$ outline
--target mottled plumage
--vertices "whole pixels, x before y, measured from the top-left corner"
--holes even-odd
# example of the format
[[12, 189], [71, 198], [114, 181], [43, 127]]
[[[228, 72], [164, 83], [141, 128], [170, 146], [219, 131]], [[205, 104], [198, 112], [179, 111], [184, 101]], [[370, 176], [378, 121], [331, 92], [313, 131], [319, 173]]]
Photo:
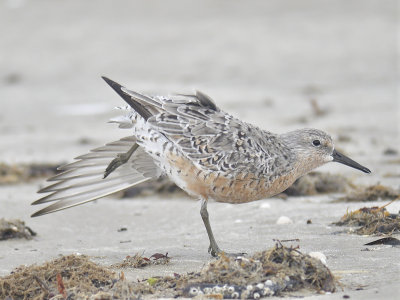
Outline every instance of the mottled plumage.
[[104, 79], [129, 105], [122, 108], [127, 114], [109, 121], [119, 124], [120, 128], [132, 128], [134, 135], [93, 150], [88, 154], [78, 157], [76, 162], [60, 168], [64, 172], [48, 180], [56, 182], [38, 192], [51, 193], [35, 202], [37, 204], [58, 200], [55, 203], [37, 212], [33, 216], [41, 215], [84, 203], [127, 188], [163, 174], [167, 175], [179, 186], [190, 194], [203, 200], [201, 214], [210, 239], [210, 250], [212, 255], [216, 255], [220, 250], [214, 239], [208, 219], [207, 200], [212, 199], [222, 202], [243, 203], [269, 197], [281, 192], [291, 185], [296, 179], [317, 167], [330, 161], [337, 161], [369, 173], [369, 170], [334, 150], [332, 139], [328, 134], [316, 129], [303, 129], [279, 135], [261, 129], [238, 119], [219, 109], [208, 96], [200, 92], [193, 95], [177, 95], [166, 97], [157, 96], [151, 97], [131, 91], [108, 79]]

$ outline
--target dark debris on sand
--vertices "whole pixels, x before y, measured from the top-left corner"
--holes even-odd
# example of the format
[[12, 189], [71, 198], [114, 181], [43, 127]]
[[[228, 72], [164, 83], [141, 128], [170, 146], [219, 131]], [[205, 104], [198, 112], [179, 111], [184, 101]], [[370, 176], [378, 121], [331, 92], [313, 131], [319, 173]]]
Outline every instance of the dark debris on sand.
[[123, 268], [141, 268], [145, 267], [149, 265], [168, 264], [169, 263], [171, 258], [168, 255], [168, 253], [165, 254], [157, 253], [154, 254], [149, 257], [146, 257], [138, 253], [136, 253], [136, 254], [132, 256], [128, 256], [120, 263], [118, 263], [111, 266], [114, 268], [120, 269]]
[[228, 298], [254, 299], [306, 289], [318, 292], [334, 292], [336, 281], [330, 271], [320, 260], [301, 253], [298, 249], [284, 246], [278, 243], [272, 249], [257, 253], [249, 258], [227, 256], [223, 254], [217, 259], [210, 262], [199, 272], [193, 272], [181, 275], [175, 273], [171, 276], [161, 277], [152, 277], [140, 282], [128, 282], [122, 271], [119, 277], [109, 268], [100, 266], [92, 262], [85, 256], [69, 255], [46, 263], [40, 266], [19, 267], [9, 275], [0, 279], [0, 299], [49, 299], [53, 297], [60, 299], [138, 299], [146, 295], [153, 297], [193, 297], [202, 295], [219, 299]]
[[19, 164], [9, 165], [4, 163], [0, 163], [0, 185], [21, 183], [22, 182], [27, 182], [34, 179], [40, 178], [49, 177], [57, 173], [57, 168], [60, 164], [54, 165], [56, 164], [50, 164], [46, 163], [42, 164]]
[[[15, 300], [20, 299], [49, 299], [57, 295], [65, 295], [70, 299], [85, 299], [84, 296], [90, 294], [96, 294], [102, 289], [106, 288], [110, 289], [116, 280], [115, 273], [92, 262], [86, 256], [68, 255], [45, 263], [39, 266], [33, 265], [28, 267], [24, 266], [19, 267], [7, 276], [0, 278], [0, 299], [5, 299], [8, 297]], [[62, 297], [57, 299], [63, 299]]]
[[303, 289], [313, 290], [317, 292], [334, 292], [336, 288], [335, 285], [336, 281], [328, 268], [319, 260], [308, 255], [303, 254], [295, 248], [290, 247], [286, 247], [278, 243], [272, 249], [254, 254], [251, 258], [236, 258], [224, 256], [217, 260], [208, 264], [196, 277], [188, 279], [185, 283], [184, 296], [208, 295], [221, 296], [220, 298], [228, 298], [255, 299], [268, 296], [278, 295]]
[[339, 226], [359, 227], [355, 230], [351, 229], [350, 232], [352, 233], [356, 233], [360, 235], [380, 235], [384, 234], [388, 235], [400, 232], [400, 214], [391, 214], [386, 210], [385, 206], [379, 207], [365, 207], [358, 209], [354, 211], [348, 212], [339, 221], [332, 224]]
[[371, 242], [364, 244], [365, 246], [380, 245], [387, 245], [396, 246], [400, 246], [400, 240], [397, 239], [392, 237], [386, 237], [375, 240]]
[[373, 185], [366, 187], [358, 187], [353, 191], [346, 195], [334, 201], [336, 202], [362, 202], [382, 200], [392, 200], [396, 199], [400, 197], [400, 191], [394, 189], [380, 184], [375, 184], [377, 185]]
[[341, 175], [327, 173], [317, 172], [310, 172], [310, 173], [296, 180], [295, 183], [282, 193], [288, 196], [304, 196], [321, 194], [334, 193], [342, 193], [346, 192], [355, 188], [355, 187], [351, 181], [345, 177]]
[[17, 238], [21, 238], [30, 239], [34, 236], [36, 235], [36, 234], [32, 229], [25, 225], [26, 224], [22, 221], [17, 219], [13, 220], [7, 220], [1, 217], [0, 222], [0, 240], [4, 240]]
[[155, 194], [176, 194], [178, 193], [184, 195], [188, 195], [174, 183], [166, 177], [160, 177], [160, 178], [147, 181], [137, 186], [135, 186], [126, 190], [121, 193], [121, 198], [128, 198], [140, 196], [149, 196]]
[[332, 202], [361, 202], [383, 200], [393, 200], [400, 197], [400, 191], [384, 185], [378, 184], [367, 186], [360, 186], [356, 185], [350, 180], [342, 175], [318, 172], [312, 172], [296, 180], [295, 183], [282, 193], [279, 196], [284, 198], [288, 196], [309, 196], [321, 194], [336, 193], [346, 193], [346, 195], [335, 200]]

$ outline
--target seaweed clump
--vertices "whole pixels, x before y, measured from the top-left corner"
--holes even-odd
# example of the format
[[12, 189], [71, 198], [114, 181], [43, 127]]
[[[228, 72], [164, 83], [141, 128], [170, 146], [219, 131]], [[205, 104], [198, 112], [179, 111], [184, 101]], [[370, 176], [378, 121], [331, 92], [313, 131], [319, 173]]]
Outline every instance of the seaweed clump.
[[56, 174], [58, 165], [50, 164], [17, 164], [9, 165], [4, 163], [0, 163], [0, 185], [21, 183], [22, 182], [27, 182], [31, 180], [39, 178], [48, 177]]
[[31, 239], [34, 235], [35, 237], [36, 233], [22, 221], [17, 219], [13, 220], [7, 220], [1, 217], [0, 222], [0, 240], [4, 240], [16, 238], [20, 238]]
[[181, 189], [173, 182], [169, 178], [165, 177], [161, 177], [159, 178], [150, 180], [121, 192], [120, 195], [121, 198], [131, 198], [140, 196], [143, 197], [150, 196], [156, 194], [171, 195], [176, 194], [180, 194], [185, 195], [185, 192]]
[[350, 180], [345, 177], [341, 175], [333, 175], [329, 173], [316, 172], [312, 172], [296, 180], [293, 185], [287, 189], [282, 193], [288, 196], [308, 196], [320, 194], [333, 193], [343, 193], [349, 190], [355, 188], [353, 184]]
[[7, 297], [13, 299], [48, 299], [60, 294], [71, 299], [75, 299], [85, 295], [99, 292], [99, 288], [111, 287], [115, 278], [115, 273], [90, 261], [87, 256], [69, 255], [47, 262], [40, 266], [33, 265], [31, 266], [21, 266], [14, 270], [10, 275], [0, 278], [0, 299], [7, 299]]
[[303, 289], [308, 289], [320, 292], [334, 292], [336, 281], [330, 271], [321, 261], [306, 254], [302, 254], [297, 248], [286, 247], [278, 243], [272, 249], [256, 253], [251, 258], [227, 256], [223, 254], [215, 261], [210, 262], [198, 273], [187, 274], [178, 278], [166, 277], [159, 280], [153, 286], [156, 290], [159, 286], [174, 287], [180, 296], [191, 297], [203, 295], [216, 298], [229, 298], [256, 299], [262, 297], [278, 295]]
[[[319, 292], [334, 292], [336, 281], [328, 268], [319, 260], [308, 255], [302, 253], [296, 248], [286, 247], [278, 242], [272, 249], [257, 253], [249, 258], [228, 256], [223, 254], [216, 260], [211, 261], [200, 271], [181, 275], [175, 273], [171, 276], [159, 277], [152, 277], [139, 282], [128, 282], [122, 271], [118, 278], [110, 268], [100, 266], [92, 262], [85, 256], [68, 255], [39, 266], [19, 267], [9, 275], [0, 279], [0, 299], [48, 299], [54, 297], [58, 299], [138, 299], [145, 295], [153, 297], [185, 297], [206, 296], [220, 299], [229, 298], [255, 299], [268, 296], [277, 295], [302, 289], [309, 289]], [[161, 259], [165, 259], [168, 255], [155, 255]]]
[[360, 187], [356, 189], [347, 195], [336, 200], [335, 202], [362, 202], [382, 200], [392, 200], [396, 199], [400, 197], [400, 192], [390, 187], [385, 186], [380, 184], [375, 184], [377, 185], [373, 185], [366, 187]]
[[113, 268], [142, 268], [150, 265], [167, 264], [169, 263], [171, 258], [169, 257], [167, 252], [165, 255], [160, 253], [156, 253], [152, 255], [148, 258], [138, 253], [136, 253], [136, 254], [132, 256], [128, 256], [120, 263], [112, 265]]
[[345, 226], [360, 227], [354, 230], [352, 229], [349, 231], [361, 235], [374, 235], [391, 234], [400, 232], [400, 214], [392, 214], [388, 212], [385, 207], [389, 204], [387, 204], [381, 207], [365, 207], [358, 209], [354, 211], [348, 212], [337, 222], [333, 223], [334, 225], [341, 226]]

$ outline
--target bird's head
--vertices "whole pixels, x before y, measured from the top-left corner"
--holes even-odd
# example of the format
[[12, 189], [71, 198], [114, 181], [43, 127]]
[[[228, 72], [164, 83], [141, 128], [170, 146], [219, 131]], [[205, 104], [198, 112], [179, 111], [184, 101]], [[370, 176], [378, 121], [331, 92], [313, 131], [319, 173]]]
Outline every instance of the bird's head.
[[286, 146], [296, 154], [297, 160], [302, 162], [299, 166], [304, 174], [324, 164], [332, 161], [340, 163], [362, 171], [366, 173], [372, 173], [369, 169], [363, 166], [341, 153], [335, 150], [334, 144], [330, 135], [320, 130], [314, 129], [301, 129], [286, 133], [281, 135], [281, 137]]

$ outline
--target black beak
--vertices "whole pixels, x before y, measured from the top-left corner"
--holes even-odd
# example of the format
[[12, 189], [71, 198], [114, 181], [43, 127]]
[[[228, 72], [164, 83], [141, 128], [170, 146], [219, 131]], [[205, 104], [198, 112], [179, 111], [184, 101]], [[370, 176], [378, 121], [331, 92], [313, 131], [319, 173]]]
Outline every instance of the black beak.
[[334, 163], [335, 162], [338, 162], [351, 167], [362, 171], [366, 173], [371, 173], [371, 171], [367, 168], [359, 164], [346, 156], [335, 150], [334, 149], [332, 155]]

